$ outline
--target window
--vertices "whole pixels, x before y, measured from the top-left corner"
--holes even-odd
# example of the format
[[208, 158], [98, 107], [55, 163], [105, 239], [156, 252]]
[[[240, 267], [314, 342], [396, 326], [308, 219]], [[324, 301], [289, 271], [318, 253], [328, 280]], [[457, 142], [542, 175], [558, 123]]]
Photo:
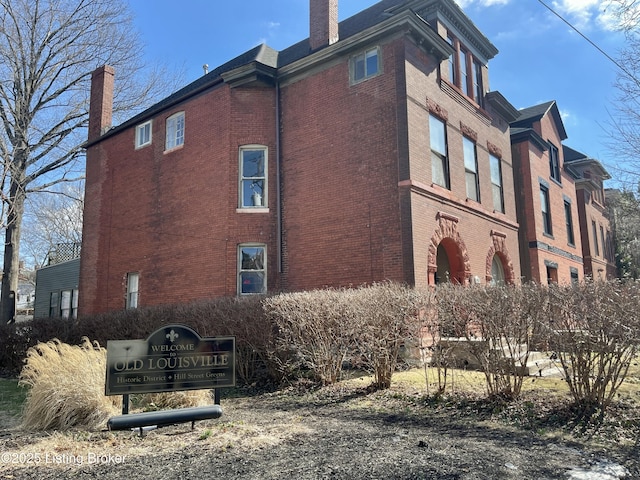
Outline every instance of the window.
[[150, 121], [137, 126], [136, 129], [135, 147], [138, 148], [142, 147], [151, 143], [151, 129], [152, 125]]
[[540, 185], [540, 198], [544, 233], [548, 235], [552, 235], [552, 227], [550, 207], [549, 196], [549, 191], [547, 187], [543, 185]]
[[561, 183], [561, 179], [559, 161], [559, 155], [558, 150], [553, 144], [549, 143], [550, 148], [549, 149], [549, 155], [550, 177], [559, 183]]
[[266, 246], [262, 245], [240, 245], [238, 251], [238, 268], [239, 272], [238, 279], [238, 292], [240, 295], [265, 293], [267, 289], [266, 252]]
[[65, 319], [69, 319], [71, 315], [72, 297], [72, 290], [61, 291], [61, 303], [60, 301], [61, 309], [61, 317]]
[[139, 273], [128, 273], [127, 276], [126, 309], [134, 309], [138, 307], [139, 295]]
[[575, 245], [574, 231], [573, 226], [572, 216], [571, 203], [565, 200], [564, 203], [565, 219], [566, 223], [567, 235], [567, 240], [569, 245]]
[[434, 116], [430, 115], [429, 125], [430, 131], [431, 158], [432, 170], [432, 183], [439, 185], [445, 188], [449, 189], [449, 178], [447, 153], [446, 132], [446, 127], [445, 123]]
[[376, 75], [380, 72], [379, 57], [379, 51], [378, 47], [374, 47], [352, 58], [352, 80], [354, 83], [362, 81]]
[[58, 317], [59, 313], [59, 292], [51, 292], [50, 297], [50, 304], [49, 317], [54, 318]]
[[472, 65], [473, 93], [475, 101], [481, 106], [483, 105], [482, 78], [482, 68], [479, 62], [473, 60]]
[[[455, 52], [449, 57], [448, 61], [449, 73], [449, 81], [455, 85], [457, 81], [456, 69]], [[447, 38], [448, 43], [455, 49], [455, 42], [449, 35]]]
[[547, 265], [546, 268], [547, 278], [547, 282], [549, 285], [558, 283], [558, 279], [557, 266], [551, 266]]
[[494, 210], [499, 212], [504, 213], [504, 202], [501, 169], [501, 160], [497, 157], [493, 155], [490, 155], [490, 167], [493, 202]]
[[594, 245], [595, 252], [595, 256], [599, 256], [600, 254], [598, 240], [597, 235], [597, 231], [596, 222], [592, 220], [592, 233]]
[[72, 302], [71, 311], [71, 315], [73, 319], [77, 319], [78, 313], [78, 300], [79, 292], [78, 288], [73, 290]]
[[492, 276], [491, 281], [491, 285], [504, 285], [505, 281], [504, 269], [503, 268], [502, 263], [498, 255], [494, 255], [492, 260], [491, 275]]
[[469, 87], [469, 80], [467, 60], [467, 52], [461, 48], [459, 51], [459, 70], [460, 74], [459, 76], [460, 80], [460, 84], [458, 85], [466, 96], [470, 97], [472, 96], [471, 91]]
[[475, 101], [478, 105], [482, 105], [483, 94], [482, 77], [482, 65], [453, 35], [449, 34], [447, 38], [448, 43], [454, 48], [454, 53], [448, 58], [449, 81], [460, 89], [464, 95]]
[[578, 269], [574, 268], [575, 267], [570, 267], [570, 279], [572, 284], [577, 284], [579, 281], [579, 276]]
[[185, 118], [184, 112], [180, 112], [168, 118], [166, 124], [166, 141], [165, 150], [169, 150], [180, 146], [184, 144]]
[[602, 225], [600, 225], [600, 237], [602, 249], [602, 254], [604, 259], [605, 258], [607, 254], [606, 251], [606, 246], [605, 239], [604, 230]]
[[463, 146], [465, 170], [466, 188], [467, 198], [480, 202], [477, 166], [476, 146], [474, 142], [463, 136]]
[[267, 206], [267, 177], [266, 173], [267, 167], [267, 147], [242, 147], [240, 150], [240, 165], [239, 204], [240, 208], [257, 208]]

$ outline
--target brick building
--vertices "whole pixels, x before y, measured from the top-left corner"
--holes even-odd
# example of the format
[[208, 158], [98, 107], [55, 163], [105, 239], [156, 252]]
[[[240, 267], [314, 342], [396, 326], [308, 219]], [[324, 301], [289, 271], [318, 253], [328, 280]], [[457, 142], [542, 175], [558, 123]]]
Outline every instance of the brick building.
[[610, 278], [615, 277], [614, 252], [609, 223], [605, 216], [603, 180], [611, 178], [599, 162], [562, 144], [567, 136], [556, 102], [552, 101], [520, 110], [518, 119], [511, 123], [512, 155], [514, 164], [517, 208], [518, 212], [521, 262], [523, 279], [527, 281], [568, 283], [582, 280], [585, 275]]
[[566, 169], [574, 178], [577, 196], [577, 201], [584, 267], [584, 274], [596, 279], [612, 279], [618, 276], [615, 261], [615, 249], [610, 222], [606, 214], [606, 200], [603, 182], [611, 177], [599, 161], [564, 145], [564, 156]]
[[279, 52], [263, 44], [217, 68], [118, 127], [110, 127], [114, 71], [105, 66], [93, 75], [87, 162], [84, 235], [80, 276], [80, 312], [85, 314], [141, 305], [185, 302], [217, 296], [354, 285], [390, 279], [423, 287], [447, 279], [459, 283], [499, 281], [515, 282], [521, 275], [509, 127], [519, 113], [497, 92], [489, 92], [488, 62], [498, 52], [452, 0], [384, 0], [338, 24], [336, 0], [311, 0], [310, 38]]

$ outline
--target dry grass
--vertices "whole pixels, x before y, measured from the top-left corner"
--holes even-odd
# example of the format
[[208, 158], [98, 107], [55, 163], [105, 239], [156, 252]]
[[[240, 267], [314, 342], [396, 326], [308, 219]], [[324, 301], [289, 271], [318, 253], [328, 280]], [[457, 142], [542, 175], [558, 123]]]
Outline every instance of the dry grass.
[[184, 391], [157, 393], [152, 393], [137, 395], [133, 398], [133, 403], [141, 409], [146, 411], [194, 407], [208, 405], [212, 403], [212, 396], [210, 390], [192, 390], [188, 391]]
[[106, 364], [106, 350], [85, 337], [80, 345], [74, 346], [63, 343], [55, 339], [46, 343], [39, 343], [28, 351], [25, 365], [19, 377], [19, 385], [29, 387], [23, 413], [23, 428], [31, 430], [46, 430], [50, 429], [63, 430], [78, 427], [92, 429], [103, 426], [109, 416], [116, 414], [119, 397], [108, 397], [104, 395]]

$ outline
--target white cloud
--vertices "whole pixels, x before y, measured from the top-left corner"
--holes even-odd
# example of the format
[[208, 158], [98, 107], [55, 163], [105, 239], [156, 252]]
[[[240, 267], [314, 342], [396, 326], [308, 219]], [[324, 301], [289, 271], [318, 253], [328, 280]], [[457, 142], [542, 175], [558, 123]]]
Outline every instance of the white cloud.
[[577, 118], [574, 114], [567, 110], [560, 109], [559, 112], [563, 122], [565, 126], [574, 126], [578, 124]]

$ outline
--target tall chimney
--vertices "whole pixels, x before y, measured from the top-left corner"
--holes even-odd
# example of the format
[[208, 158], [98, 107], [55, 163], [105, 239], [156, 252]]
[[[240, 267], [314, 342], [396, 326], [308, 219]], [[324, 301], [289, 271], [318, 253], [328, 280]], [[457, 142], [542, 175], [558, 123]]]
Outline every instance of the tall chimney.
[[338, 42], [338, 0], [310, 0], [310, 46], [312, 51], [332, 44]]
[[112, 120], [113, 105], [114, 83], [114, 68], [108, 65], [97, 68], [92, 74], [91, 83], [89, 117], [88, 140], [90, 141], [99, 137], [111, 126]]

